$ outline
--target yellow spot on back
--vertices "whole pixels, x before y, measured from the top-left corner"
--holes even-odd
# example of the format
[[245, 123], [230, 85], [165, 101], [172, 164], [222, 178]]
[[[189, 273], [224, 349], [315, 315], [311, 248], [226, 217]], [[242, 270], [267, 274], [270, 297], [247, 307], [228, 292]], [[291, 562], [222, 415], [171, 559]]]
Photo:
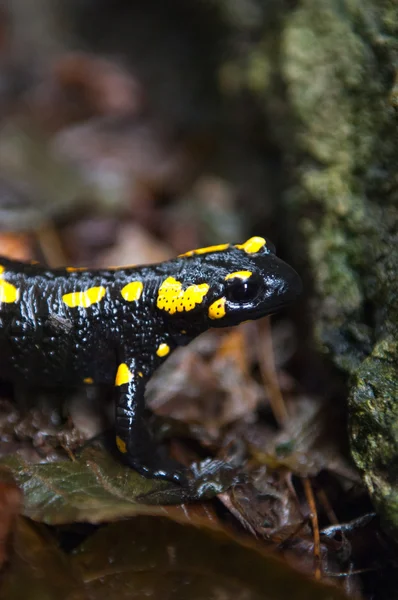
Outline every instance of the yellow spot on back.
[[123, 298], [127, 301], [135, 301], [139, 300], [143, 290], [143, 283], [140, 281], [133, 281], [128, 284], [121, 289], [121, 294]]
[[229, 274], [225, 277], [225, 281], [226, 280], [237, 278], [244, 280], [245, 280], [252, 276], [252, 272], [248, 271], [237, 271], [239, 272], [234, 272]]
[[118, 435], [116, 438], [116, 444], [119, 451], [124, 454], [127, 453], [127, 449], [126, 444]]
[[19, 300], [20, 293], [18, 289], [12, 284], [4, 280], [3, 279], [3, 275], [5, 271], [5, 267], [2, 265], [0, 265], [0, 302], [9, 303], [13, 303]]
[[217, 300], [209, 306], [208, 313], [210, 319], [218, 319], [224, 317], [226, 313], [225, 308], [226, 299], [227, 298], [223, 297]]
[[76, 272], [85, 271], [89, 269], [86, 267], [66, 267], [66, 271], [71, 272]]
[[179, 255], [179, 257], [187, 257], [192, 256], [196, 254], [203, 254], [207, 253], [223, 251], [229, 247], [228, 243], [224, 244], [223, 244], [205, 247], [189, 251], [183, 254]]
[[170, 351], [170, 347], [165, 343], [161, 343], [163, 344], [160, 344], [156, 352], [156, 354], [160, 357], [164, 357], [168, 355]]
[[10, 283], [0, 279], [0, 302], [9, 303], [13, 303], [18, 301], [20, 295], [19, 291], [15, 286]]
[[94, 382], [93, 378], [89, 377], [85, 377], [87, 378], [84, 378], [83, 382], [86, 384], [93, 384]]
[[118, 368], [116, 375], [115, 382], [115, 386], [120, 386], [128, 383], [132, 380], [133, 376], [126, 363], [121, 363]]
[[81, 307], [86, 308], [92, 305], [100, 302], [106, 293], [106, 288], [102, 286], [97, 287], [93, 287], [83, 291], [74, 292], [65, 294], [61, 297], [66, 305], [72, 308], [77, 307]]
[[196, 305], [202, 303], [204, 297], [207, 293], [209, 289], [209, 285], [205, 283], [195, 285], [191, 285], [185, 290], [182, 289], [182, 284], [172, 277], [168, 277], [161, 285], [158, 290], [157, 305], [159, 309], [164, 310], [170, 314], [173, 314], [177, 312], [189, 311], [195, 308]]
[[251, 254], [252, 253], [256, 253], [262, 248], [266, 245], [266, 240], [263, 238], [258, 236], [254, 236], [245, 242], [246, 243], [236, 245], [236, 248], [243, 250], [247, 253]]
[[165, 310], [173, 314], [177, 309], [173, 304], [180, 298], [183, 293], [182, 286], [181, 282], [172, 277], [168, 277], [168, 278], [164, 280], [158, 290], [157, 305], [158, 308]]
[[134, 264], [131, 264], [127, 265], [121, 265], [123, 266], [117, 265], [111, 265], [106, 267], [106, 270], [110, 270], [113, 271], [117, 270], [121, 271], [126, 269], [130, 269], [135, 267], [138, 265]]

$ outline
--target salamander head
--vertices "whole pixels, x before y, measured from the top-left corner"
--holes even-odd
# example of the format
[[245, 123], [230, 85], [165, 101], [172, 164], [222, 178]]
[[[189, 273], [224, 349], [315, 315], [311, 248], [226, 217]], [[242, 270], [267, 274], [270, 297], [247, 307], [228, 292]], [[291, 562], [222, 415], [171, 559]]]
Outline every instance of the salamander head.
[[274, 313], [294, 301], [301, 292], [302, 288], [300, 277], [291, 267], [276, 256], [273, 244], [261, 237], [253, 237], [243, 244], [232, 245], [227, 244], [194, 250], [180, 256], [172, 262], [175, 275], [165, 278], [158, 289], [157, 304], [158, 309], [170, 316], [170, 322], [175, 322], [178, 328], [192, 333], [212, 327], [224, 327], [234, 325], [247, 320], [256, 319]]

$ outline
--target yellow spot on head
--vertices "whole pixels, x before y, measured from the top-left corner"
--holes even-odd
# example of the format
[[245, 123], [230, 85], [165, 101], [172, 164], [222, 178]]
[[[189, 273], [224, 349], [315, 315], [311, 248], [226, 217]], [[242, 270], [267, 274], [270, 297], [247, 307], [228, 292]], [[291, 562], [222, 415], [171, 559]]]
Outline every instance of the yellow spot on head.
[[120, 386], [128, 383], [132, 380], [133, 376], [126, 363], [121, 363], [118, 368], [116, 375], [115, 382], [115, 386]]
[[207, 253], [223, 251], [229, 247], [228, 243], [224, 244], [216, 245], [197, 249], [189, 251], [183, 254], [179, 255], [179, 257], [189, 257], [198, 254], [198, 255]]
[[9, 303], [13, 303], [19, 301], [20, 292], [15, 286], [10, 283], [0, 279], [0, 302]]
[[144, 377], [143, 372], [139, 371], [138, 373], [139, 377], [143, 378]]
[[263, 238], [258, 236], [254, 236], [242, 244], [238, 244], [237, 243], [236, 248], [243, 250], [247, 253], [252, 254], [252, 253], [256, 253], [263, 248], [266, 244], [266, 240]]
[[168, 355], [170, 351], [170, 347], [165, 343], [161, 343], [163, 344], [160, 344], [156, 352], [156, 354], [160, 357], [164, 357]]
[[237, 271], [239, 272], [234, 272], [229, 274], [225, 277], [225, 281], [226, 280], [237, 278], [244, 280], [247, 280], [252, 274], [252, 272], [248, 271]]
[[139, 300], [143, 290], [143, 283], [140, 281], [133, 281], [128, 284], [121, 289], [121, 294], [123, 298], [127, 301], [135, 301]]
[[204, 297], [207, 293], [209, 289], [209, 285], [205, 283], [201, 284], [189, 286], [183, 293], [182, 306], [183, 304], [183, 310], [188, 311], [193, 309], [196, 305], [201, 303]]
[[0, 276], [4, 273], [5, 269], [4, 266], [0, 265]]
[[177, 312], [189, 311], [194, 309], [196, 305], [202, 303], [204, 297], [207, 293], [209, 289], [209, 285], [205, 283], [191, 285], [185, 290], [182, 289], [182, 284], [172, 277], [168, 277], [161, 285], [158, 290], [157, 305], [159, 309], [164, 310], [170, 314], [173, 314]]
[[89, 377], [85, 377], [87, 378], [84, 378], [83, 382], [86, 384], [93, 384], [94, 382], [93, 378]]
[[208, 313], [210, 319], [218, 319], [224, 317], [226, 313], [225, 308], [226, 299], [227, 298], [223, 297], [217, 300], [209, 306]]
[[125, 454], [127, 453], [127, 449], [126, 444], [118, 435], [116, 438], [116, 444], [118, 449], [121, 453]]
[[92, 304], [99, 303], [106, 294], [106, 288], [102, 286], [97, 287], [93, 287], [83, 291], [69, 293], [62, 296], [64, 303], [68, 306], [72, 308], [77, 307], [81, 307], [86, 308], [92, 305]]

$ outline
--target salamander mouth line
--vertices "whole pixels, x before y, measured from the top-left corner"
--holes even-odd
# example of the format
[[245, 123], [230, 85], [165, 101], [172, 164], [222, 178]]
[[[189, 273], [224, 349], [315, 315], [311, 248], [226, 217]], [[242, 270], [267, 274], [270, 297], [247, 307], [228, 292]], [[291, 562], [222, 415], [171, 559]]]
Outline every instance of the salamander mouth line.
[[249, 314], [251, 318], [259, 318], [268, 316], [280, 311], [281, 310], [291, 305], [291, 301], [287, 301], [283, 302], [279, 303], [281, 304], [274, 305], [267, 310], [261, 309], [260, 308], [256, 310], [249, 310], [248, 312], [248, 316]]
[[[291, 301], [287, 301], [271, 307], [270, 306], [269, 310], [265, 310], [260, 308], [257, 309], [247, 310], [246, 315], [246, 320], [256, 320], [260, 318], [266, 317], [278, 312], [283, 309], [291, 305]], [[228, 316], [228, 325], [236, 325], [242, 322], [241, 314], [236, 314], [235, 317], [229, 313]], [[211, 327], [217, 327], [218, 325], [222, 325], [223, 319], [220, 319], [218, 324], [215, 320]]]

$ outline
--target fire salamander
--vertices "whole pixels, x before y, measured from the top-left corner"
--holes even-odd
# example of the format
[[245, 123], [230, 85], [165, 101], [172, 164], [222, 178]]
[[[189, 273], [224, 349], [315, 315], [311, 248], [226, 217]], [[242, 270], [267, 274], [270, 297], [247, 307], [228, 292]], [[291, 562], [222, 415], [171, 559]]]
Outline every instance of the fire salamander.
[[184, 345], [209, 328], [230, 326], [271, 314], [293, 301], [301, 291], [301, 280], [292, 268], [276, 256], [273, 244], [261, 237], [253, 237], [243, 244], [224, 244], [190, 251], [174, 259], [155, 265], [92, 270], [72, 267], [51, 269], [35, 264], [26, 264], [0, 257], [0, 378], [40, 386], [75, 386], [83, 384], [115, 385], [116, 395], [116, 444], [128, 464], [145, 476], [162, 478], [182, 483], [186, 481], [183, 468], [162, 454], [153, 441], [144, 419], [144, 393], [146, 384], [154, 371], [177, 346]]

